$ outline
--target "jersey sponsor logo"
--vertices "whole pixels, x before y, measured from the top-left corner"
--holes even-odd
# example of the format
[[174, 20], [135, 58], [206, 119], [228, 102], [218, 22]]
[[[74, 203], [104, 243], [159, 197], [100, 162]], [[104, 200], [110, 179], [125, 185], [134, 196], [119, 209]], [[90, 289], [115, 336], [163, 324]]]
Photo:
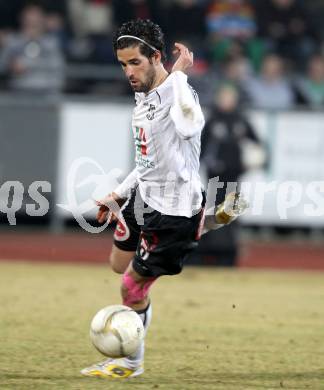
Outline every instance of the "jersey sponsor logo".
[[135, 142], [137, 153], [138, 154], [147, 156], [147, 153], [146, 137], [144, 129], [141, 127], [135, 127]]
[[136, 158], [136, 165], [139, 166], [147, 168], [154, 168], [154, 162], [150, 161], [147, 157], [148, 153], [147, 141], [145, 132], [143, 128], [141, 127], [135, 127], [135, 136]]
[[154, 168], [155, 166], [154, 162], [150, 161], [149, 160], [144, 158], [141, 156], [137, 156], [136, 159], [136, 166], [140, 167], [149, 168]]
[[118, 221], [118, 222], [115, 229], [114, 235], [114, 239], [117, 241], [125, 241], [129, 238], [130, 234], [129, 228], [125, 225]]

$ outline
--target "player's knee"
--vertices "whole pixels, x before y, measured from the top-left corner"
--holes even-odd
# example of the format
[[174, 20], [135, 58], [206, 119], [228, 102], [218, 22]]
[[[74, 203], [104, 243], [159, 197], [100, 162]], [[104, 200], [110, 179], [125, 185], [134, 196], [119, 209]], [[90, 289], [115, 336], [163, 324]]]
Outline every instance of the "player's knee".
[[125, 272], [122, 279], [121, 292], [122, 297], [124, 306], [130, 306], [144, 302], [148, 296], [149, 290], [152, 284], [157, 278], [147, 278], [139, 281], [135, 279], [131, 273]]

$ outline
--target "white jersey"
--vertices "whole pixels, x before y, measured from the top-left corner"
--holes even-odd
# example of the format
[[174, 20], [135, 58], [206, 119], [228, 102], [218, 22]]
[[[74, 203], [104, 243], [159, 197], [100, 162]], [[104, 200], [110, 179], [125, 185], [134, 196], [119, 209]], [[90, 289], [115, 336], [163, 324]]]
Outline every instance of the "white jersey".
[[165, 81], [147, 94], [141, 93], [135, 93], [136, 106], [133, 112], [132, 123], [136, 152], [136, 167], [115, 191], [122, 198], [129, 196], [130, 189], [138, 185], [142, 199], [152, 208], [164, 214], [191, 217], [201, 208], [202, 194], [201, 184], [199, 174], [200, 138], [201, 132], [204, 125], [204, 118], [196, 94], [187, 83], [187, 77], [183, 72], [177, 71], [170, 74]]

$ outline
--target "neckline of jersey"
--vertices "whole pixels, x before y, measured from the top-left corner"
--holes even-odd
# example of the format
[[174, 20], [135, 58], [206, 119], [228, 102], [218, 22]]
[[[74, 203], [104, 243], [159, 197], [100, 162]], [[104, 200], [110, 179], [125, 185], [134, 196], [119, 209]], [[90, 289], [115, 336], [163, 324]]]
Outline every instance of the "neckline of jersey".
[[169, 73], [165, 80], [159, 85], [153, 89], [151, 90], [146, 94], [143, 92], [136, 92], [136, 95], [142, 100], [146, 99], [147, 98], [153, 93], [157, 93], [160, 95], [163, 90], [170, 85], [172, 73]]

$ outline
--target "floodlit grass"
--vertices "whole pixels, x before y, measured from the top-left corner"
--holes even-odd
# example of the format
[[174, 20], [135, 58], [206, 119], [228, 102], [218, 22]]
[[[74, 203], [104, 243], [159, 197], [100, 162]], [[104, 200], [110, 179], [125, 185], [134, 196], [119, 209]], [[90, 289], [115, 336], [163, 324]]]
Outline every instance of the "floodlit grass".
[[89, 323], [96, 311], [105, 305], [119, 303], [119, 278], [104, 266], [76, 266], [18, 263], [0, 263], [0, 389], [81, 389], [142, 389], [194, 390], [215, 389], [324, 389], [324, 275], [320, 273], [292, 272], [270, 272], [188, 268], [179, 276], [161, 278], [153, 288], [153, 321], [147, 338], [146, 369], [144, 376], [125, 381], [85, 378], [79, 375], [79, 369], [102, 359], [91, 345], [88, 336]]

